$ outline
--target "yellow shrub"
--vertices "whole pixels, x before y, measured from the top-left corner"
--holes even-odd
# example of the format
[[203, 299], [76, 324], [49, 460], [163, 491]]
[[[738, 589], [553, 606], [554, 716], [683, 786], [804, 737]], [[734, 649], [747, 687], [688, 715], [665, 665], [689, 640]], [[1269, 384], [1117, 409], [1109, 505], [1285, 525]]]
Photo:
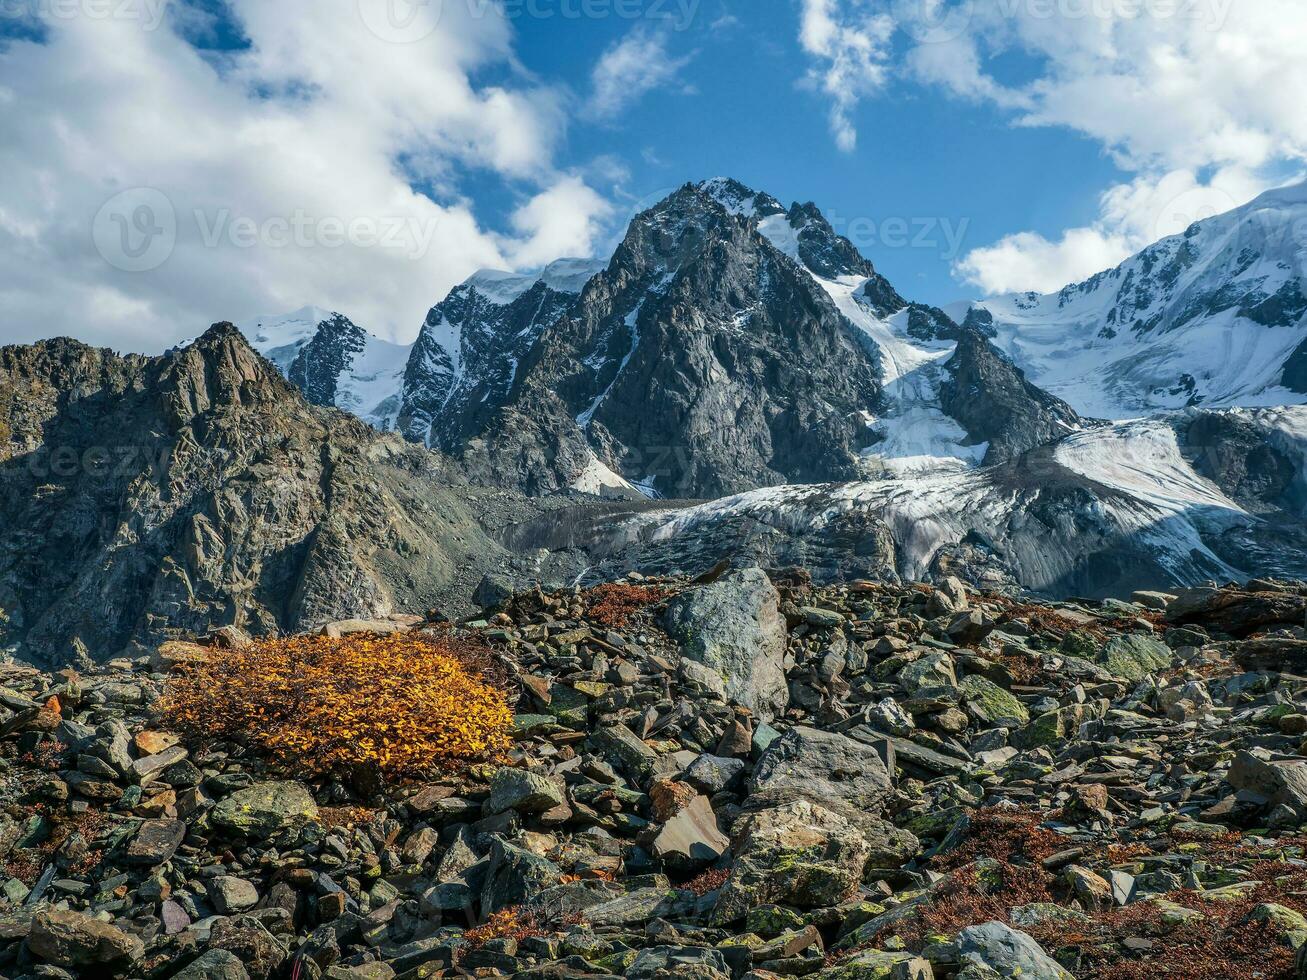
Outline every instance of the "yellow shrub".
[[211, 661], [190, 668], [170, 682], [161, 707], [165, 721], [179, 731], [200, 739], [228, 738], [253, 747], [284, 768], [308, 775], [340, 774], [375, 764], [389, 778], [416, 777], [490, 757], [508, 747], [512, 718], [505, 694], [469, 667], [464, 646], [420, 634], [357, 634], [338, 639], [305, 636], [260, 642], [240, 651], [214, 651]]

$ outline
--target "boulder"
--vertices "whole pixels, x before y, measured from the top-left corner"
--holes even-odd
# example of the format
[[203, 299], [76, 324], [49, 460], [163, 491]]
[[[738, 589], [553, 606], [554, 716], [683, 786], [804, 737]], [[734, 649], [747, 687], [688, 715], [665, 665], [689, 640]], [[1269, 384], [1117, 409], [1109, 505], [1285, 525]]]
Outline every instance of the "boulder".
[[958, 947], [963, 965], [989, 970], [1004, 980], [1074, 980], [1074, 976], [1050, 957], [1034, 939], [999, 922], [990, 922], [962, 930], [958, 938]]
[[58, 966], [87, 968], [137, 960], [144, 956], [144, 946], [140, 939], [127, 933], [113, 925], [79, 912], [52, 910], [36, 914], [27, 937], [27, 945], [32, 954], [40, 959]]
[[708, 799], [703, 796], [695, 796], [693, 800], [666, 822], [652, 843], [653, 852], [666, 864], [670, 871], [680, 874], [692, 872], [719, 859], [730, 846], [730, 840], [718, 829], [716, 816]]
[[172, 976], [172, 980], [248, 980], [249, 976], [240, 959], [231, 952], [221, 949], [210, 949]]
[[212, 811], [211, 819], [215, 826], [234, 834], [256, 839], [267, 837], [279, 831], [298, 824], [316, 820], [318, 812], [314, 799], [308, 788], [299, 782], [282, 781], [258, 783], [236, 791], [219, 801]]
[[795, 727], [771, 744], [758, 761], [751, 779], [751, 791], [791, 790], [815, 799], [844, 799], [870, 811], [876, 809], [892, 791], [891, 775], [876, 748], [839, 734], [811, 728]]
[[522, 769], [505, 767], [497, 771], [491, 781], [491, 794], [487, 806], [488, 813], [497, 814], [511, 810], [521, 813], [542, 813], [567, 803], [562, 788], [545, 776]]
[[784, 667], [787, 636], [777, 591], [763, 571], [757, 568], [732, 572], [713, 583], [685, 592], [670, 604], [663, 622], [669, 634], [679, 642], [682, 656], [713, 670], [723, 678], [726, 697], [767, 721], [784, 710], [788, 703], [788, 689]]

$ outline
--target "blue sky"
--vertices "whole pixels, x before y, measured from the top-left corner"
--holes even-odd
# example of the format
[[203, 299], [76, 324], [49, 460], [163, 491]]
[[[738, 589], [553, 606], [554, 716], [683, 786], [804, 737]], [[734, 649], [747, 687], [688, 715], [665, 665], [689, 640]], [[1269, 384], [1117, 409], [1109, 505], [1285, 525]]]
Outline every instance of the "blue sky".
[[[756, 0], [747, 4], [704, 0], [686, 29], [666, 31], [668, 56], [689, 60], [673, 84], [654, 89], [614, 119], [596, 123], [582, 119], [569, 130], [568, 153], [576, 167], [609, 154], [630, 173], [620, 189], [639, 202], [686, 181], [724, 175], [772, 193], [786, 203], [814, 200], [906, 294], [935, 304], [976, 294], [953, 273], [957, 241], [965, 251], [1028, 228], [1050, 235], [1094, 219], [1100, 191], [1125, 177], [1097, 142], [1063, 128], [1013, 128], [1006, 113], [956, 100], [936, 89], [899, 81], [860, 105], [855, 117], [860, 137], [854, 151], [842, 152], [830, 135], [822, 96], [802, 86], [808, 65], [796, 39], [800, 8], [790, 0]], [[594, 63], [630, 32], [630, 22], [614, 18], [581, 21], [522, 17], [518, 22], [521, 60], [530, 69], [585, 92]], [[882, 222], [900, 218], [911, 230], [905, 235]], [[492, 192], [485, 201], [504, 204]]]
[[936, 304], [1014, 290], [1054, 290], [1109, 267], [1155, 239], [1301, 175], [1307, 152], [1307, 7], [1297, 0], [278, 0], [7, 0], [0, 16], [0, 292], [0, 335], [20, 341], [62, 332], [132, 350], [154, 351], [196, 334], [213, 319], [246, 319], [311, 304], [338, 309], [384, 337], [411, 340], [427, 307], [479, 266], [533, 268], [563, 254], [607, 254], [632, 213], [686, 181], [727, 174], [789, 202], [814, 200], [906, 296]]

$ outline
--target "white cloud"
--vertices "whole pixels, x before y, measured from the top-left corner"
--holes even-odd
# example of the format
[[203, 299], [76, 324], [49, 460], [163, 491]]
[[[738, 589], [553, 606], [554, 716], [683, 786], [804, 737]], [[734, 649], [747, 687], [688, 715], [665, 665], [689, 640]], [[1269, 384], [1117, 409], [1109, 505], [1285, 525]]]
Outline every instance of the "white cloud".
[[513, 227], [523, 238], [510, 252], [514, 264], [520, 267], [531, 267], [545, 264], [562, 256], [589, 256], [604, 233], [604, 221], [613, 214], [613, 206], [578, 178], [574, 177], [564, 180], [534, 197], [513, 214]]
[[1215, 174], [1208, 182], [1201, 182], [1192, 171], [1176, 170], [1157, 177], [1143, 175], [1132, 182], [1110, 188], [1100, 199], [1100, 218], [1092, 226], [1067, 230], [1053, 242], [1038, 233], [1026, 232], [1009, 235], [993, 245], [973, 250], [958, 263], [958, 275], [990, 295], [1025, 291], [1052, 292], [1119, 264], [1131, 255], [1159, 239], [1183, 232], [1192, 223], [1231, 210], [1252, 198], [1261, 188], [1260, 182], [1235, 167]]
[[654, 89], [676, 85], [677, 90], [684, 91], [684, 87], [676, 84], [679, 73], [692, 60], [692, 56], [674, 57], [667, 50], [669, 32], [638, 27], [603, 53], [592, 72], [592, 93], [585, 108], [586, 117], [597, 120], [610, 120], [616, 118]]
[[832, 133], [840, 149], [849, 153], [857, 147], [857, 130], [852, 117], [854, 109], [863, 98], [880, 90], [888, 77], [889, 44], [894, 30], [894, 20], [876, 8], [880, 5], [872, 0], [803, 0], [799, 43], [815, 63], [806, 80], [808, 85], [824, 94], [830, 101], [829, 120]]
[[[1053, 288], [1090, 276], [1174, 229], [1163, 213], [1243, 204], [1307, 159], [1307, 58], [1307, 4], [1296, 0], [804, 0], [798, 41], [813, 61], [812, 73], [831, 100], [832, 124], [838, 144], [846, 150], [855, 142], [853, 112], [861, 99], [880, 92], [892, 71], [955, 96], [1010, 111], [1014, 125], [1067, 127], [1100, 142], [1133, 180], [1104, 192], [1099, 220], [1050, 238], [1026, 231], [969, 254], [957, 270], [969, 281], [989, 289]], [[901, 63], [890, 65], [890, 35], [905, 48]], [[1003, 80], [1015, 71], [1023, 73], [1020, 83]]]
[[[153, 31], [130, 19], [51, 18], [45, 44], [15, 42], [0, 51], [0, 104], [6, 105], [0, 145], [0, 300], [7, 343], [62, 333], [133, 350], [156, 351], [201, 331], [209, 322], [293, 309], [308, 303], [340, 309], [379, 334], [411, 339], [431, 303], [477, 267], [509, 265], [555, 241], [580, 250], [587, 244], [586, 221], [604, 213], [597, 195], [573, 175], [558, 172], [551, 161], [566, 124], [559, 92], [523, 78], [515, 66], [506, 19], [459, 4], [416, 6], [416, 22], [379, 20], [387, 0], [229, 0], [250, 43], [250, 49], [206, 60], [166, 24]], [[489, 233], [454, 192], [460, 167], [483, 168], [536, 195], [514, 223], [522, 239]], [[127, 272], [115, 241], [136, 245], [166, 210], [176, 219], [176, 245], [146, 271]], [[123, 190], [157, 188], [165, 203], [146, 213]], [[472, 74], [491, 66], [507, 67], [509, 82], [477, 87]], [[441, 204], [411, 188], [416, 175], [440, 190]], [[563, 198], [586, 210], [588, 220], [548, 205]]]
[[[1293, 95], [1307, 90], [1307, 7], [1296, 0], [1194, 0], [1183, 3], [1046, 0], [1022, 0], [1008, 4], [972, 5], [966, 31], [940, 45], [921, 44], [912, 55], [920, 77], [960, 90], [966, 84], [973, 96], [1018, 111], [1014, 121], [1023, 126], [1066, 126], [1101, 142], [1121, 167], [1139, 176], [1102, 194], [1100, 217], [1093, 226], [1069, 230], [1054, 243], [1031, 233], [1017, 234], [967, 255], [958, 270], [967, 280], [990, 291], [1055, 288], [1088, 277], [1158, 239], [1183, 230], [1190, 222], [1245, 204], [1307, 158], [1307, 101]], [[1039, 75], [1021, 88], [1005, 87], [985, 71], [985, 60], [1015, 49], [1039, 63]], [[972, 71], [971, 81], [953, 85], [943, 65], [945, 50], [972, 50], [973, 56], [952, 61], [956, 79]]]

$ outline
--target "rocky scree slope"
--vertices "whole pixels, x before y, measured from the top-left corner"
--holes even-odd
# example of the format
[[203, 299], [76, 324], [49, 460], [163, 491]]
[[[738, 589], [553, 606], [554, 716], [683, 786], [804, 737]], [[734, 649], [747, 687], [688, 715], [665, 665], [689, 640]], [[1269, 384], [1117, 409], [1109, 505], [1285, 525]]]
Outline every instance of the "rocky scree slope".
[[157, 358], [121, 357], [65, 339], [0, 350], [0, 498], [0, 646], [55, 663], [113, 655], [133, 646], [230, 624], [260, 633], [297, 629], [346, 616], [385, 616], [398, 609], [423, 608], [460, 577], [475, 579], [504, 556], [469, 511], [460, 479], [439, 457], [333, 410], [315, 407], [248, 346], [232, 325], [218, 325], [192, 345]]
[[376, 979], [497, 975], [535, 980], [769, 980], [782, 975], [834, 980], [1113, 980], [1253, 976], [1289, 980], [1307, 973], [1305, 876], [1307, 587], [1282, 582], [1137, 595], [1129, 602], [1039, 604], [971, 590], [947, 577], [939, 587], [862, 584], [817, 589], [801, 569], [766, 574], [754, 568], [699, 582], [638, 580], [600, 590], [513, 594], [464, 629], [492, 645], [517, 678], [516, 748], [506, 763], [403, 786], [306, 785], [269, 771], [237, 744], [187, 744], [159, 728], [153, 709], [170, 667], [221, 651], [178, 642], [83, 674], [0, 667], [0, 969], [8, 976]]

